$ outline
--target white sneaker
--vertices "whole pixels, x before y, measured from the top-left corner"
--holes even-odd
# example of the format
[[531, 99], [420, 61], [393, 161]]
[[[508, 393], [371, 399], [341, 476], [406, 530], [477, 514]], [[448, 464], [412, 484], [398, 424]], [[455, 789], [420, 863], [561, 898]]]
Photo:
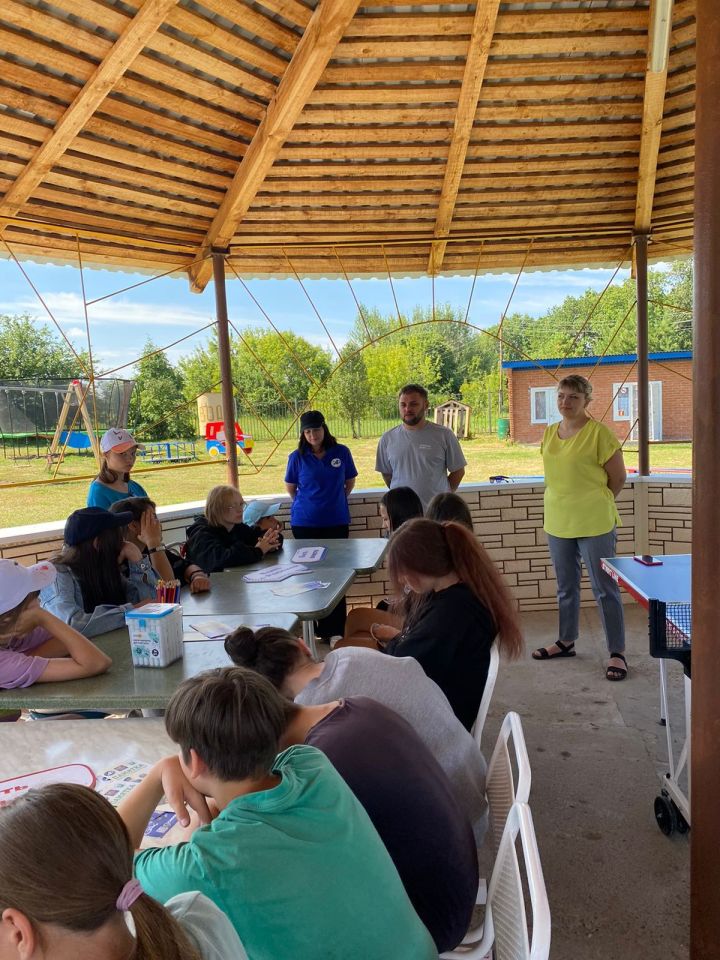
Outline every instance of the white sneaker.
[[331, 650], [335, 649], [336, 644], [343, 639], [343, 635], [334, 635], [329, 638], [329, 645]]

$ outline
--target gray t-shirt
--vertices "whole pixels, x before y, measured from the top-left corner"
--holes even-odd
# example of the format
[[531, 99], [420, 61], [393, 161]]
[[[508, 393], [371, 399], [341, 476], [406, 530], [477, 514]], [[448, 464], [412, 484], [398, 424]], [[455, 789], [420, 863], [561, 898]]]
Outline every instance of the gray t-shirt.
[[458, 439], [449, 428], [427, 421], [421, 429], [410, 429], [401, 424], [384, 433], [378, 444], [375, 469], [380, 473], [392, 475], [390, 487], [409, 486], [417, 493], [425, 509], [435, 494], [449, 491], [448, 473], [463, 468], [467, 462], [462, 452]]
[[350, 697], [364, 696], [373, 699], [394, 710], [412, 726], [446, 773], [458, 802], [472, 824], [478, 846], [482, 843], [487, 825], [485, 792], [486, 762], [473, 737], [457, 719], [446, 697], [414, 658], [389, 656], [367, 648], [349, 647], [332, 651], [325, 660], [320, 676], [310, 681], [294, 700], [301, 705], [316, 705]]

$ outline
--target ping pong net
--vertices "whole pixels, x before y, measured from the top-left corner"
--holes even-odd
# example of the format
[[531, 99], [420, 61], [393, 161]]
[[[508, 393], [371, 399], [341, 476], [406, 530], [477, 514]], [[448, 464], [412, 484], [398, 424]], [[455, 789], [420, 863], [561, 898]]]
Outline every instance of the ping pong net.
[[690, 603], [649, 600], [649, 643], [651, 656], [658, 658], [675, 659], [682, 663], [686, 675], [690, 677], [692, 623]]

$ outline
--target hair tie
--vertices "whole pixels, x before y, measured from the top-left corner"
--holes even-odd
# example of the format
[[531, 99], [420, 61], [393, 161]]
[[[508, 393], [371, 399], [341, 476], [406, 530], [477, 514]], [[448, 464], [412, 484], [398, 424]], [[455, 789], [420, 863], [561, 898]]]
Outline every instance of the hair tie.
[[122, 912], [128, 911], [133, 904], [144, 892], [139, 880], [132, 878], [125, 883], [116, 901], [116, 909]]

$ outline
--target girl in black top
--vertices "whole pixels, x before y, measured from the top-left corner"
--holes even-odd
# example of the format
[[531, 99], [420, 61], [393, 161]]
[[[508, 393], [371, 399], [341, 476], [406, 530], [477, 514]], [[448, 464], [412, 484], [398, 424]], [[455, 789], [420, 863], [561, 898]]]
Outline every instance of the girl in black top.
[[476, 717], [487, 677], [491, 645], [496, 641], [501, 651], [514, 658], [521, 653], [523, 642], [514, 599], [484, 548], [464, 526], [456, 523], [441, 524], [428, 519], [415, 519], [405, 523], [392, 539], [388, 559], [389, 573], [395, 592], [409, 591], [409, 609], [401, 629], [379, 624], [373, 624], [373, 637], [388, 654], [395, 656], [411, 656], [418, 660], [427, 674], [445, 693], [457, 717], [470, 730]]

